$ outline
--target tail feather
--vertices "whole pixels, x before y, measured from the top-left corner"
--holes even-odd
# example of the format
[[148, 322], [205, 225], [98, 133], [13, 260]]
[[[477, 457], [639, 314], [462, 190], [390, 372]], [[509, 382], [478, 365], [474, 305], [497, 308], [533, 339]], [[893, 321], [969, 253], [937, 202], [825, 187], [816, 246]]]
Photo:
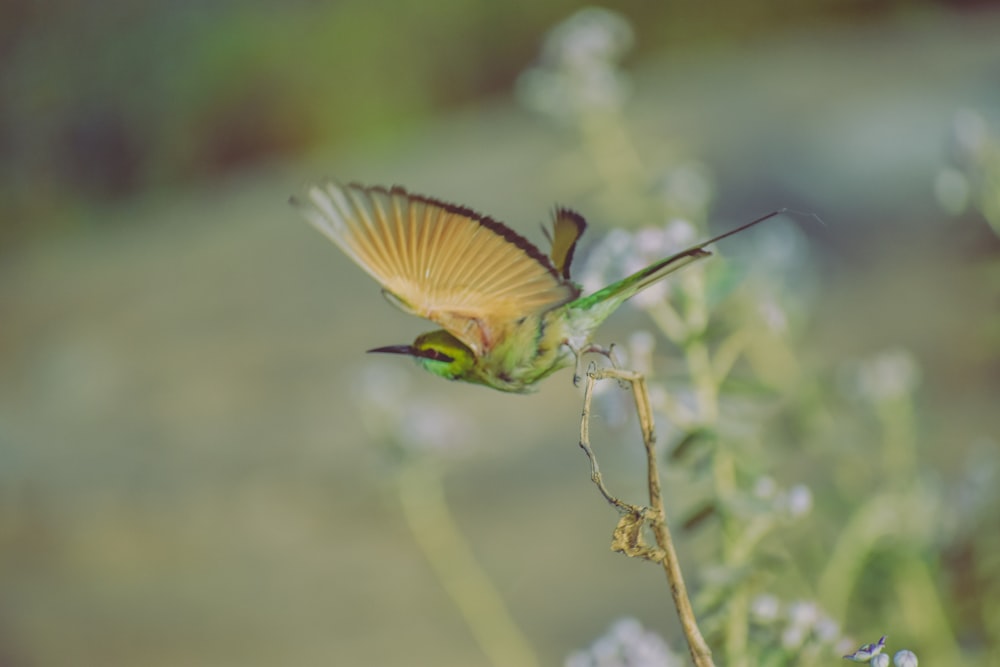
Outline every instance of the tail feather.
[[617, 309], [623, 302], [671, 273], [712, 254], [705, 247], [784, 213], [786, 209], [779, 209], [725, 233], [712, 238], [657, 262], [629, 276], [590, 295], [578, 299], [568, 304], [569, 308], [589, 320], [589, 326], [595, 327]]
[[700, 259], [710, 256], [712, 253], [698, 246], [664, 259], [571, 304], [574, 308], [587, 313], [593, 320], [592, 326], [596, 326], [614, 312], [626, 300], [672, 273]]

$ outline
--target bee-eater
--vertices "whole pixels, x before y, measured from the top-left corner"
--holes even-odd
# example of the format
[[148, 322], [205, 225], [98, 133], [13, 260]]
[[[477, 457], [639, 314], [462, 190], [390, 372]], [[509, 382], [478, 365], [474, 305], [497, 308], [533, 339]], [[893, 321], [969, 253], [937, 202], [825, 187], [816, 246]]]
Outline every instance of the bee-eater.
[[581, 287], [570, 280], [569, 270], [577, 241], [587, 226], [583, 217], [572, 210], [555, 208], [548, 256], [506, 225], [464, 207], [407, 192], [403, 187], [370, 187], [327, 180], [307, 187], [303, 197], [290, 199], [308, 221], [333, 242], [381, 285], [385, 296], [404, 311], [430, 320], [444, 328], [419, 335], [412, 344], [380, 347], [368, 351], [411, 355], [427, 370], [444, 378], [485, 385], [505, 392], [532, 392], [536, 383], [557, 370], [575, 364], [574, 382], [579, 380], [581, 355], [589, 352], [610, 353], [590, 341], [594, 330], [627, 299], [674, 271], [711, 254], [704, 247], [779, 214], [779, 210], [661, 260], [588, 296], [581, 296]]

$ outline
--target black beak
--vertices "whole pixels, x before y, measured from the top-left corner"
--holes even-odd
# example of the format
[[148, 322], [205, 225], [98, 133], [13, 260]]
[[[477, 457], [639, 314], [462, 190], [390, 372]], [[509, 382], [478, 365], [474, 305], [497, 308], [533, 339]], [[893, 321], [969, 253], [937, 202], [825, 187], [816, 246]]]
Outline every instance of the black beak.
[[368, 353], [383, 353], [400, 354], [412, 356], [420, 356], [419, 351], [411, 345], [391, 345], [367, 350]]
[[455, 360], [452, 357], [433, 349], [428, 348], [424, 349], [420, 349], [410, 345], [392, 345], [371, 349], [366, 352], [371, 353], [381, 353], [402, 354], [418, 358], [422, 358], [449, 363]]

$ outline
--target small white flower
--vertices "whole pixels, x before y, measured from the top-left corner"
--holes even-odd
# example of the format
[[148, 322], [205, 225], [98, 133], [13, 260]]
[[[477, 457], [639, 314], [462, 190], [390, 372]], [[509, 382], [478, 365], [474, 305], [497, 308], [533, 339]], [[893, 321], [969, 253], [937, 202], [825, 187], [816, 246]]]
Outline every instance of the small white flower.
[[753, 495], [762, 500], [767, 500], [773, 498], [777, 492], [777, 485], [774, 479], [767, 475], [758, 477], [754, 485]]
[[880, 653], [876, 655], [872, 656], [870, 663], [871, 667], [888, 667], [889, 663], [889, 655]]
[[578, 279], [587, 294], [595, 292], [615, 281], [625, 277], [626, 273], [624, 265], [628, 258], [633, 256], [631, 235], [627, 231], [617, 228], [610, 231], [594, 248], [587, 257], [582, 270], [578, 275]]
[[813, 499], [812, 494], [809, 488], [802, 484], [797, 484], [787, 491], [785, 502], [788, 514], [794, 518], [799, 518], [806, 515], [811, 511], [813, 504]]
[[631, 26], [623, 16], [615, 12], [602, 8], [590, 7], [578, 11], [552, 29], [547, 36], [543, 49], [543, 58], [546, 62], [572, 69], [585, 69], [600, 63], [610, 63], [619, 60], [632, 47], [634, 37]]
[[644, 628], [639, 621], [633, 618], [625, 618], [614, 623], [607, 633], [593, 642], [589, 649], [575, 652], [566, 659], [563, 667], [674, 667], [682, 664], [679, 658], [671, 652], [668, 645], [659, 635]]
[[882, 353], [863, 363], [858, 374], [858, 382], [860, 391], [874, 401], [884, 401], [901, 397], [913, 391], [919, 384], [919, 366], [912, 354], [903, 349], [893, 349]]
[[840, 638], [840, 628], [838, 623], [831, 618], [825, 615], [815, 624], [814, 632], [820, 641], [829, 644], [833, 643]]
[[757, 621], [766, 623], [776, 621], [780, 612], [780, 601], [776, 596], [769, 594], [762, 594], [755, 597], [751, 603], [751, 613]]
[[616, 639], [610, 635], [605, 635], [598, 638], [592, 645], [590, 651], [595, 666], [613, 665], [620, 664], [618, 660], [618, 653], [619, 645]]
[[806, 601], [800, 601], [792, 604], [789, 608], [789, 616], [791, 625], [807, 629], [811, 629], [820, 617], [820, 611], [817, 603]]
[[671, 653], [667, 644], [660, 636], [652, 632], [646, 631], [636, 642], [624, 645], [625, 666], [630, 667], [669, 667], [680, 664], [676, 657]]
[[893, 664], [897, 667], [918, 667], [918, 660], [916, 655], [912, 651], [905, 649], [897, 651], [893, 657]]
[[608, 233], [603, 240], [602, 244], [606, 247], [607, 251], [613, 256], [622, 256], [627, 254], [631, 254], [632, 246], [632, 235], [627, 231], [619, 228], [615, 228]]
[[771, 331], [777, 334], [782, 334], [787, 332], [788, 328], [788, 316], [784, 309], [771, 294], [762, 298], [758, 303], [758, 310], [764, 322]]
[[682, 218], [674, 218], [667, 223], [664, 229], [664, 234], [668, 247], [678, 250], [689, 246], [695, 242], [697, 235], [697, 230], [694, 224], [689, 220]]
[[806, 635], [806, 629], [796, 625], [790, 625], [783, 630], [781, 637], [781, 644], [786, 650], [793, 651], [798, 649], [804, 642]]
[[546, 38], [539, 65], [524, 72], [517, 81], [517, 92], [524, 105], [557, 120], [570, 122], [589, 111], [615, 109], [622, 105], [631, 90], [628, 79], [616, 64], [632, 45], [632, 30], [628, 22], [618, 14], [605, 9], [589, 8], [576, 13], [552, 29]]
[[667, 256], [669, 248], [670, 241], [666, 236], [664, 228], [656, 227], [643, 227], [636, 232], [633, 237], [633, 243], [638, 251], [648, 259], [658, 259]]
[[609, 634], [620, 642], [625, 643], [636, 641], [642, 638], [645, 632], [641, 623], [636, 619], [629, 616], [618, 621], [612, 626]]

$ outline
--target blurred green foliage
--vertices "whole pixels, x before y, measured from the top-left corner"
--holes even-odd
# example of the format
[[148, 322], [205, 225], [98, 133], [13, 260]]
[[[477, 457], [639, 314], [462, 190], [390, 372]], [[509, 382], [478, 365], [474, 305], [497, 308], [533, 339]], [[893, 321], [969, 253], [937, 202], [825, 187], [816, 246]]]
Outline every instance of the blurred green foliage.
[[[513, 82], [536, 57], [545, 33], [579, 3], [128, 4], [4, 3], [0, 10], [0, 195], [3, 205], [0, 311], [0, 665], [482, 664], [484, 658], [405, 529], [380, 428], [411, 444], [457, 445], [442, 490], [467, 541], [545, 664], [554, 664], [627, 614], [680, 647], [661, 575], [607, 551], [613, 514], [594, 493], [578, 449], [579, 397], [561, 374], [527, 398], [452, 385], [396, 364], [379, 385], [362, 350], [408, 339], [424, 325], [388, 307], [370, 280], [286, 209], [295, 185], [329, 167], [338, 177], [401, 183], [493, 213], [530, 236], [552, 202], [578, 207], [592, 224], [577, 261], [641, 261], [674, 216], [723, 227], [785, 204], [820, 213], [827, 227], [801, 221], [800, 234], [760, 232], [723, 246], [707, 270], [706, 305], [718, 312], [702, 336], [654, 344], [635, 329], [670, 324], [660, 308], [625, 309], [601, 331], [601, 342], [619, 342], [660, 387], [658, 425], [665, 447], [690, 437], [686, 453], [667, 463], [670, 506], [682, 560], [717, 641], [743, 626], [745, 643], [773, 664], [838, 661], [827, 645], [831, 616], [860, 643], [889, 633], [889, 646], [991, 666], [1000, 654], [998, 396], [997, 236], [983, 220], [995, 200], [997, 16], [986, 11], [966, 16], [939, 2], [608, 3], [631, 20], [638, 48], [627, 60], [632, 107], [588, 120], [585, 135], [511, 109]], [[609, 481], [624, 496], [639, 497], [632, 433], [611, 385], [593, 436]], [[720, 370], [719, 429], [691, 429], [692, 379], [682, 359], [704, 345]], [[935, 192], [958, 104], [979, 110], [984, 152], [960, 152]], [[704, 478], [721, 443], [732, 450], [731, 503], [720, 508]], [[692, 309], [696, 276], [679, 274], [663, 288], [676, 308]], [[366, 412], [359, 395], [371, 384], [400, 420]], [[755, 542], [761, 509], [780, 518]], [[78, 232], [16, 245], [23, 236]], [[635, 151], [614, 148], [630, 132]]]
[[[44, 230], [60, 212], [82, 203], [111, 200], [152, 188], [204, 182], [236, 169], [309, 152], [310, 148], [362, 141], [389, 141], [424, 122], [432, 114], [508, 91], [518, 73], [532, 60], [545, 30], [580, 4], [577, 0], [486, 2], [434, 0], [307, 2], [104, 2], [97, 5], [59, 0], [41, 3], [22, 0], [0, 5], [0, 196], [6, 202], [1, 240], [7, 245], [20, 235]], [[728, 0], [708, 7], [695, 3], [637, 3], [620, 0], [604, 4], [623, 11], [637, 26], [641, 54], [732, 40], [808, 21], [866, 19], [897, 10], [908, 3], [897, 1], [824, 0], [751, 3]]]

